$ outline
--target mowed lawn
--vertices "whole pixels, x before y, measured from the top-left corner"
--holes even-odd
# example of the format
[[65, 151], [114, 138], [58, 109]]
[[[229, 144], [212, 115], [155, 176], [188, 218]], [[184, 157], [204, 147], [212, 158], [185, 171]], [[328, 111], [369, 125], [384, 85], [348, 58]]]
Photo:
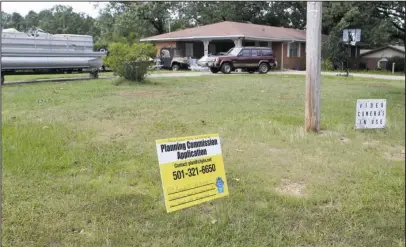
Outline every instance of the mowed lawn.
[[[150, 78], [147, 84], [113, 86], [112, 81], [103, 80], [63, 83], [43, 83], [2, 86], [2, 132], [3, 136], [2, 203], [2, 246], [141, 246], [145, 247], [172, 246], [232, 247], [237, 246], [378, 246], [404, 246], [405, 206], [405, 166], [404, 162], [405, 128], [405, 85], [403, 81], [388, 81], [354, 78], [322, 77], [321, 135], [304, 133], [305, 76], [247, 75], [249, 74], [178, 78]], [[220, 133], [230, 196], [169, 214], [165, 210], [155, 145], [155, 139], [203, 134]], [[385, 130], [354, 131], [356, 99], [387, 98], [387, 125]]]
[[[25, 75], [6, 75], [5, 78], [5, 82], [16, 82], [31, 81], [48, 79], [63, 78], [87, 78], [89, 77], [89, 73], [73, 73], [69, 74], [65, 73], [66, 74], [45, 74]], [[99, 73], [100, 78], [101, 77], [113, 76], [113, 72], [103, 72]]]

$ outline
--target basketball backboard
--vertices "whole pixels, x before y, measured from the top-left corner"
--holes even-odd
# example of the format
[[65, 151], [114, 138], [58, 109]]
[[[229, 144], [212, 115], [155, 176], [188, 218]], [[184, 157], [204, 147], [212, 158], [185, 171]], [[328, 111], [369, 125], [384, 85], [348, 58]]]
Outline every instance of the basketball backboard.
[[361, 29], [344, 29], [343, 32], [343, 42], [360, 42], [361, 40]]

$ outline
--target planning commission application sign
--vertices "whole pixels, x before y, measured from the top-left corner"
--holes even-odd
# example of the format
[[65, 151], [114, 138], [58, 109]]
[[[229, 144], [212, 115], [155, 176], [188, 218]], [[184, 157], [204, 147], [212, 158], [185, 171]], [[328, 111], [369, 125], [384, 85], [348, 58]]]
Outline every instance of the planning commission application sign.
[[386, 120], [386, 99], [358, 99], [356, 107], [356, 116], [355, 129], [368, 129], [385, 128]]
[[218, 134], [205, 135], [177, 138], [157, 140], [156, 145], [161, 176], [165, 200], [166, 209], [168, 213], [229, 195], [220, 143], [220, 139]]

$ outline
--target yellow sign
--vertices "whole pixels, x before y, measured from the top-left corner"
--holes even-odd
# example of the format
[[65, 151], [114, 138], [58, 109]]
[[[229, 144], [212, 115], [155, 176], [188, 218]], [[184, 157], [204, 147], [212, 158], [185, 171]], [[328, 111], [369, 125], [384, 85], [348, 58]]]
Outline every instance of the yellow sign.
[[168, 213], [229, 195], [222, 155], [219, 134], [211, 134], [205, 135], [177, 138], [157, 140], [156, 145], [164, 194], [166, 209]]

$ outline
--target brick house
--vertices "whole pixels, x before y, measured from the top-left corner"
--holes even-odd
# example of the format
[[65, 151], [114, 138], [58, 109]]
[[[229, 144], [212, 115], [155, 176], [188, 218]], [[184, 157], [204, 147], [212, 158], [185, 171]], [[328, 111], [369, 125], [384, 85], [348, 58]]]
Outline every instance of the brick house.
[[376, 49], [370, 50], [361, 50], [360, 53], [360, 62], [364, 63], [367, 69], [373, 70], [376, 69], [380, 68], [384, 69], [386, 68], [386, 64], [389, 60], [390, 58], [397, 57], [405, 57], [405, 50], [404, 46], [399, 46], [390, 45]]
[[[149, 37], [139, 40], [142, 42], [150, 42], [154, 43], [157, 49], [157, 56], [162, 47], [176, 47], [175, 56], [196, 58], [198, 59], [207, 54], [216, 54], [220, 52], [225, 52], [234, 47], [254, 46], [271, 47], [278, 64], [279, 69], [295, 69], [304, 70], [306, 65], [306, 31], [288, 28], [251, 24], [226, 21], [217, 23], [191, 28]], [[322, 39], [325, 40], [326, 36], [322, 35]]]

